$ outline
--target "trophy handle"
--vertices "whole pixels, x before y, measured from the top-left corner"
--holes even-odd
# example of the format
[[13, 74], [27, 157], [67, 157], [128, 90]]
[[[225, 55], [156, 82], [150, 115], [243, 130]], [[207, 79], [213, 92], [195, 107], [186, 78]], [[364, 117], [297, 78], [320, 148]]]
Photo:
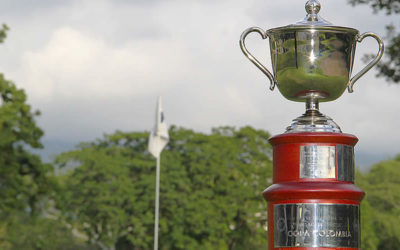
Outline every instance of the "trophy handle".
[[252, 32], [256, 32], [260, 34], [263, 39], [266, 39], [268, 36], [267, 32], [262, 29], [258, 27], [253, 27], [246, 29], [242, 34], [240, 38], [240, 47], [242, 51], [248, 59], [264, 73], [269, 79], [271, 83], [270, 86], [270, 90], [274, 90], [276, 83], [274, 77], [267, 68], [256, 59], [247, 49], [245, 45], [245, 40], [248, 34]]
[[357, 37], [357, 42], [362, 42], [364, 38], [369, 36], [375, 38], [378, 43], [379, 47], [379, 50], [375, 58], [364, 68], [358, 73], [349, 81], [348, 88], [348, 92], [351, 93], [353, 92], [353, 87], [356, 81], [372, 68], [372, 67], [376, 65], [383, 55], [384, 49], [384, 44], [381, 38], [375, 34], [373, 33], [368, 32], [362, 34]]

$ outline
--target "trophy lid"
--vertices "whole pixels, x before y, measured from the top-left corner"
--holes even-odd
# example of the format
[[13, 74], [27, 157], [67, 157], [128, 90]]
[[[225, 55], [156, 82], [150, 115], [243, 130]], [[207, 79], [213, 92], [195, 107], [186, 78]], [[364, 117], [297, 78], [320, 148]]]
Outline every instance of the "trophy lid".
[[335, 26], [330, 22], [322, 18], [319, 14], [321, 9], [321, 5], [318, 0], [308, 0], [305, 5], [305, 9], [307, 13], [306, 17], [304, 19], [292, 24], [286, 26], [269, 29], [268, 32], [281, 32], [297, 30], [303, 30], [312, 28], [314, 30], [331, 30], [343, 32], [358, 33], [360, 32], [356, 29], [345, 27], [339, 26]]
[[321, 5], [318, 0], [310, 0], [306, 2], [305, 8], [307, 13], [306, 17], [302, 20], [296, 23], [295, 25], [313, 25], [326, 26], [331, 25], [333, 24], [329, 22], [324, 19], [318, 14], [321, 8]]

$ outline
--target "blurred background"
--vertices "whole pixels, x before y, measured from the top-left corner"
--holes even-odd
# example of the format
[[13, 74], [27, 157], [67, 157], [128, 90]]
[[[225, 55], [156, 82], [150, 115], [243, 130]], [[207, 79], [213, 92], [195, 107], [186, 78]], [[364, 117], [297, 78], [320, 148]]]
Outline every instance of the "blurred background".
[[[168, 124], [174, 125], [170, 131], [171, 141], [164, 154], [166, 158], [162, 167], [160, 231], [160, 249], [266, 249], [267, 236], [265, 203], [259, 195], [271, 182], [271, 150], [266, 140], [271, 135], [282, 133], [292, 120], [304, 112], [304, 105], [285, 100], [278, 91], [269, 92], [267, 78], [244, 57], [239, 47], [239, 37], [246, 28], [256, 26], [267, 29], [294, 23], [305, 17], [304, 1], [228, 0], [155, 0], [37, 1], [0, 1], [0, 21], [6, 25], [1, 33], [0, 60], [2, 107], [1, 128], [3, 181], [1, 185], [3, 223], [0, 230], [2, 249], [152, 249], [155, 160], [146, 152], [148, 132], [154, 125], [154, 113], [157, 95], [162, 95], [164, 112]], [[400, 249], [399, 210], [399, 158], [400, 118], [399, 114], [400, 77], [399, 1], [361, 0], [322, 1], [321, 16], [335, 25], [355, 28], [363, 32], [372, 31], [385, 39], [387, 53], [383, 60], [384, 64], [369, 72], [356, 83], [354, 94], [346, 93], [336, 101], [320, 104], [320, 110], [339, 124], [344, 132], [356, 135], [360, 140], [356, 147], [356, 164], [359, 170], [359, 185], [370, 190], [371, 198], [365, 201], [363, 243], [366, 249]], [[255, 35], [248, 38], [247, 47], [271, 69], [268, 42]], [[378, 47], [375, 40], [367, 39], [357, 45], [354, 74], [363, 68], [365, 55], [376, 54]], [[196, 182], [196, 176], [207, 176], [211, 183]], [[244, 184], [254, 177], [254, 173], [258, 173], [254, 186], [248, 187]], [[195, 203], [190, 194], [200, 189], [196, 200], [204, 203]], [[224, 205], [206, 203], [215, 199], [225, 200]], [[223, 221], [214, 220], [222, 214], [226, 214]], [[225, 175], [222, 170], [226, 165], [231, 168]], [[375, 211], [386, 211], [379, 219]], [[244, 137], [249, 145], [243, 149]]]

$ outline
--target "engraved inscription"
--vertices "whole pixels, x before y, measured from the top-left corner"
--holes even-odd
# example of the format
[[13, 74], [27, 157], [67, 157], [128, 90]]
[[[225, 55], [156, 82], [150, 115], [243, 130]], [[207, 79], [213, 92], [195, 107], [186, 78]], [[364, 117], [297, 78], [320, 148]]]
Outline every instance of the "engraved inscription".
[[343, 181], [354, 182], [354, 147], [353, 147], [346, 145], [337, 145], [337, 154], [336, 158], [337, 166], [337, 180]]
[[300, 146], [300, 178], [336, 178], [335, 163], [335, 146], [327, 146], [311, 145], [309, 146]]
[[355, 205], [341, 204], [279, 204], [274, 206], [274, 244], [276, 248], [283, 247], [343, 247], [360, 248], [360, 229], [359, 206]]

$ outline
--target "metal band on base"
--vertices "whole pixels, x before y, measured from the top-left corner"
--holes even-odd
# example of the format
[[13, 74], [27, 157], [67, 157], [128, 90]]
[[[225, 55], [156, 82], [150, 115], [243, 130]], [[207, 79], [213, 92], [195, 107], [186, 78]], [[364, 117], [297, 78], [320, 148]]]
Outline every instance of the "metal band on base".
[[289, 247], [329, 247], [356, 248], [360, 248], [360, 213], [358, 205], [342, 204], [334, 204], [303, 203], [299, 204], [280, 204], [274, 205], [274, 248]]

